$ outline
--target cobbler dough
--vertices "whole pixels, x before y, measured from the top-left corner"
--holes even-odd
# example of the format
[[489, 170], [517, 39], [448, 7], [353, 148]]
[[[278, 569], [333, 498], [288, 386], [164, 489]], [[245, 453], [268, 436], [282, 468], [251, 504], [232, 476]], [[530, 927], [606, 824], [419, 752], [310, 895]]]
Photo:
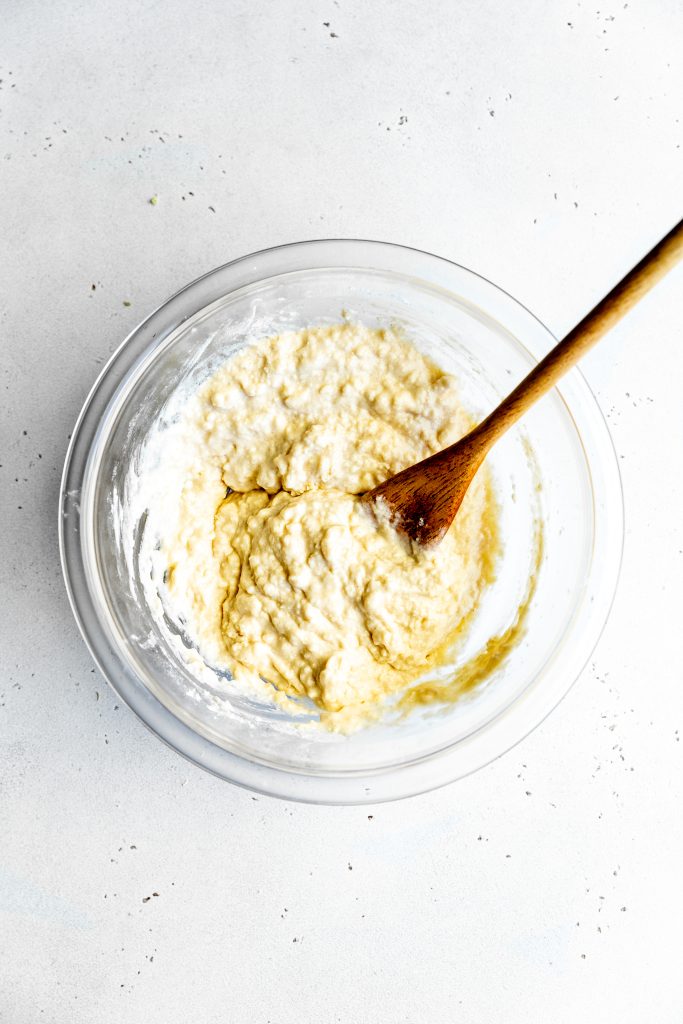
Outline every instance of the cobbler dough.
[[477, 476], [450, 531], [438, 547], [427, 551], [410, 545], [386, 524], [379, 524], [357, 496], [412, 463], [455, 441], [472, 426], [458, 399], [456, 383], [397, 332], [344, 324], [288, 333], [253, 343], [223, 365], [190, 402], [175, 441], [174, 456], [181, 486], [166, 507], [167, 531], [162, 547], [168, 600], [187, 634], [206, 658], [257, 688], [272, 684], [285, 694], [309, 697], [328, 713], [376, 702], [432, 668], [476, 605], [486, 577], [493, 535], [492, 503], [485, 473]]

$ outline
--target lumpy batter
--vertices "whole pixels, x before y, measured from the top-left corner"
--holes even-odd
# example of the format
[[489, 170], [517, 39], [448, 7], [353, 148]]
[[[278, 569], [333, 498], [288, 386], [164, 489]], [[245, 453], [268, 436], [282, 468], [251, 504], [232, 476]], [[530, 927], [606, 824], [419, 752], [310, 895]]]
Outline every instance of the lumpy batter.
[[459, 439], [472, 425], [458, 398], [456, 383], [397, 332], [346, 324], [283, 334], [252, 344], [224, 364], [190, 401], [176, 439], [175, 464], [183, 467], [179, 492], [167, 503], [166, 532], [162, 546], [168, 603], [199, 651], [214, 665], [228, 667], [236, 678], [264, 690], [268, 682], [287, 695], [309, 697], [325, 712], [361, 711], [412, 681], [439, 662], [462, 623], [470, 616], [487, 581], [495, 535], [493, 504], [485, 472], [477, 476], [453, 525], [439, 547], [425, 550], [411, 546], [388, 525], [376, 522], [357, 497], [398, 471]]

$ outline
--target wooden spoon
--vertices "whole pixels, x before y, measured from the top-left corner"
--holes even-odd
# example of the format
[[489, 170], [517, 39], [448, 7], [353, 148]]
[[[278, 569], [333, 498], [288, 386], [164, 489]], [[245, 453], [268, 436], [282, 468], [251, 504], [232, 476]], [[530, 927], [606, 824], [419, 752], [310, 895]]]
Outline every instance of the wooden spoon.
[[456, 443], [395, 475], [364, 495], [362, 500], [382, 518], [388, 518], [398, 531], [424, 546], [436, 544], [443, 538], [454, 518], [473, 478], [492, 445], [646, 294], [653, 285], [672, 268], [683, 255], [683, 221], [680, 221], [595, 307], [518, 385], [478, 426]]

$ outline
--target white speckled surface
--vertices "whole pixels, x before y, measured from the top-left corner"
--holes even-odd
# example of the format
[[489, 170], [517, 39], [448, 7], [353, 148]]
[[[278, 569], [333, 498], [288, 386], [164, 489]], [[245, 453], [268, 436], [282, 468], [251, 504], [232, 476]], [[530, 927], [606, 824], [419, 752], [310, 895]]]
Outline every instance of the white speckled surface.
[[435, 251], [472, 267], [506, 288], [561, 334], [678, 218], [680, 197], [680, 4], [672, 0], [598, 4], [559, 2], [322, 2], [5, 2], [0, 63], [0, 172], [2, 431], [0, 564], [3, 578], [0, 715], [0, 1022], [88, 1024], [329, 1024], [601, 1022], [677, 1024], [683, 1015], [680, 951], [683, 767], [679, 610], [683, 601], [682, 484], [669, 467], [683, 458], [679, 389], [683, 373], [681, 270], [670, 276], [584, 365], [611, 425], [623, 472], [627, 520], [625, 562], [613, 615], [589, 667], [561, 708], [521, 746], [475, 776], [427, 797], [378, 808], [319, 809], [254, 798], [189, 766], [145, 731], [97, 675], [72, 620], [61, 579], [55, 533], [58, 482], [69, 433], [97, 371], [131, 326], [178, 287], [218, 263], [261, 247], [317, 235], [378, 237]]

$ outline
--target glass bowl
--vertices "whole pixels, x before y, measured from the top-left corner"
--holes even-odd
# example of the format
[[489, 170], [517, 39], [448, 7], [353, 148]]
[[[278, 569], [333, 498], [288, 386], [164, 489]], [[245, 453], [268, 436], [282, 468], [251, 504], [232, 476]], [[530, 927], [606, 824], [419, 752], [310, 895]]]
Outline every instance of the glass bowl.
[[339, 735], [241, 692], [178, 649], [172, 623], [160, 621], [149, 600], [149, 566], [141, 554], [154, 529], [154, 508], [132, 516], [127, 499], [136, 475], [143, 472], [151, 432], [176, 418], [184, 397], [248, 341], [284, 330], [351, 319], [372, 325], [398, 325], [435, 361], [458, 377], [463, 402], [477, 418], [488, 412], [556, 341], [548, 330], [513, 298], [473, 272], [433, 255], [391, 244], [350, 240], [322, 240], [292, 244], [250, 255], [208, 273], [176, 294], [132, 332], [102, 371], [83, 408], [68, 451], [61, 488], [59, 525], [62, 565], [73, 611], [94, 659], [116, 692], [154, 733], [194, 763], [229, 781], [278, 797], [313, 802], [346, 804], [390, 800], [427, 791], [463, 776], [491, 761], [529, 733], [564, 696], [588, 659], [606, 620], [617, 580], [623, 539], [623, 506], [617, 462], [606, 424], [582, 375], [575, 369], [495, 446], [488, 460], [501, 510], [502, 551], [496, 576], [456, 658], [456, 670], [473, 665], [492, 639], [516, 635], [456, 702], [420, 704], [405, 716], [391, 715], [350, 735]]

